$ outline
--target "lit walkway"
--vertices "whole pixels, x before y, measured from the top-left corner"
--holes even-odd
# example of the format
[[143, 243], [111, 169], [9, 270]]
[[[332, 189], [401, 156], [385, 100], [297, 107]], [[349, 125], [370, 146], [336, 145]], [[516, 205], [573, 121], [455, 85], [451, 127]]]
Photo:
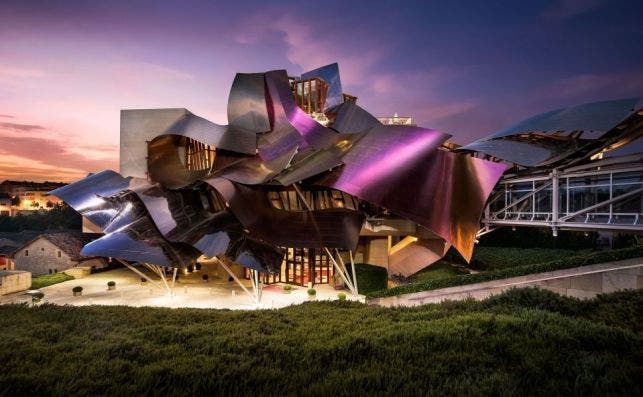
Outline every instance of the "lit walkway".
[[[228, 282], [226, 277], [208, 273], [211, 279], [206, 283], [201, 278], [203, 273], [195, 272], [187, 276], [181, 276], [174, 290], [174, 296], [170, 296], [166, 291], [155, 287], [148, 282], [142, 284], [139, 276], [126, 269], [118, 269], [91, 275], [81, 279], [72, 280], [40, 289], [46, 294], [42, 302], [63, 305], [115, 305], [138, 306], [209, 308], [226, 309], [261, 309], [280, 308], [309, 301], [306, 287], [293, 286], [293, 291], [288, 294], [284, 293], [280, 285], [265, 286], [261, 303], [255, 306], [250, 297], [234, 282]], [[335, 300], [339, 292], [346, 292], [347, 298], [364, 302], [364, 296], [353, 297], [346, 291], [338, 291], [328, 285], [316, 285], [317, 300]], [[0, 297], [0, 304], [26, 302], [30, 302], [30, 298], [21, 292]], [[76, 286], [83, 287], [82, 296], [74, 297], [71, 290]], [[111, 291], [107, 290], [107, 281], [116, 281], [116, 289]], [[160, 282], [160, 278], [152, 276], [150, 272], [145, 272], [151, 278]], [[250, 281], [243, 280], [247, 285], [250, 289]]]

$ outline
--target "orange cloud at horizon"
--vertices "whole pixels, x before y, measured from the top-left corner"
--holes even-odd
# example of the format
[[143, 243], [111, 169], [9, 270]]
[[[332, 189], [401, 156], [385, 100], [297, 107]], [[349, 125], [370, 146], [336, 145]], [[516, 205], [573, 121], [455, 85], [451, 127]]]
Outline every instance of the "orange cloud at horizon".
[[[44, 127], [36, 124], [20, 123], [8, 115], [3, 115], [0, 119], [0, 181], [8, 179], [20, 180], [70, 182], [83, 178], [90, 172], [96, 172], [106, 168], [117, 169], [118, 165], [118, 149], [116, 145], [98, 145], [94, 147], [85, 143], [75, 144], [74, 139], [63, 139], [55, 140], [49, 137], [57, 135]], [[2, 121], [8, 119], [12, 122]]]

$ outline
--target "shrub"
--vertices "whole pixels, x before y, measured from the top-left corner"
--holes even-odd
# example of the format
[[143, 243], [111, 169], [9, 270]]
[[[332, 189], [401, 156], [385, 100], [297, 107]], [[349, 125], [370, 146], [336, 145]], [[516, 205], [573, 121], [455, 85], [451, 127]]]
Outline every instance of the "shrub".
[[44, 293], [38, 290], [34, 291], [29, 291], [28, 294], [29, 295], [31, 296], [32, 307], [34, 307], [43, 297], [44, 299]]
[[147, 279], [143, 277], [141, 277], [141, 283], [146, 283], [147, 281]]
[[72, 288], [72, 292], [77, 293], [81, 293], [83, 291], [83, 287], [79, 286], [76, 286]]
[[113, 281], [109, 281], [107, 284], [107, 286], [112, 287], [113, 287], [117, 284]]
[[620, 260], [643, 257], [643, 245], [629, 248], [602, 252], [586, 253], [543, 263], [512, 267], [481, 273], [464, 275], [442, 279], [428, 280], [420, 282], [403, 285], [388, 289], [384, 289], [366, 294], [370, 298], [374, 298], [388, 296], [393, 296], [410, 293], [489, 281], [514, 277], [537, 273], [547, 272]]
[[337, 298], [341, 301], [345, 301], [347, 297], [347, 295], [345, 293], [341, 292], [337, 294]]
[[209, 278], [208, 274], [203, 274], [202, 277], [203, 280], [207, 282]]
[[287, 292], [290, 292], [292, 289], [293, 288], [292, 285], [288, 284], [284, 284], [286, 285], [283, 285], [283, 290]]
[[308, 295], [311, 296], [315, 296], [316, 294], [316, 290], [313, 288], [309, 288], [307, 291]]
[[[355, 263], [355, 269], [357, 280], [357, 286], [360, 294], [366, 294], [387, 288], [388, 276], [386, 269], [382, 267], [363, 263]], [[349, 266], [348, 271], [348, 277], [352, 282], [352, 272]]]

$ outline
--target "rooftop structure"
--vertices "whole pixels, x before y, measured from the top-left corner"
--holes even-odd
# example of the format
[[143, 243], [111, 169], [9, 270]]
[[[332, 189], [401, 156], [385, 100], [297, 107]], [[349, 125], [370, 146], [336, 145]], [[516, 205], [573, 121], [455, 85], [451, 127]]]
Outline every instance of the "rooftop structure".
[[378, 121], [384, 125], [401, 125], [414, 126], [417, 125], [413, 123], [413, 118], [409, 116], [399, 116], [397, 112], [391, 117], [377, 117]]

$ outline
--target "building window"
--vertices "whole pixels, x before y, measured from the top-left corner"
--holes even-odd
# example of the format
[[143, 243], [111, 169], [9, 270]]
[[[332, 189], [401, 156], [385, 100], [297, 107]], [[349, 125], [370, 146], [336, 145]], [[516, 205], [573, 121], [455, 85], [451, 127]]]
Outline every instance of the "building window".
[[60, 249], [57, 253], [57, 255], [60, 259], [61, 255], [61, 253]]
[[24, 251], [24, 256], [29, 256], [29, 251], [27, 250]]
[[44, 252], [44, 247], [41, 247], [41, 251]]

